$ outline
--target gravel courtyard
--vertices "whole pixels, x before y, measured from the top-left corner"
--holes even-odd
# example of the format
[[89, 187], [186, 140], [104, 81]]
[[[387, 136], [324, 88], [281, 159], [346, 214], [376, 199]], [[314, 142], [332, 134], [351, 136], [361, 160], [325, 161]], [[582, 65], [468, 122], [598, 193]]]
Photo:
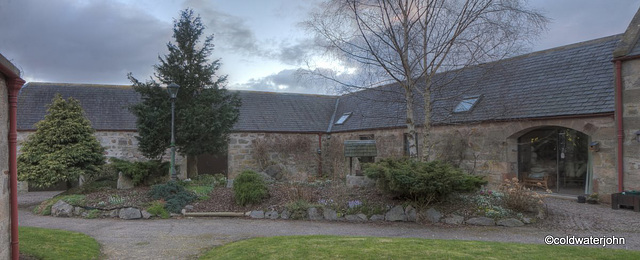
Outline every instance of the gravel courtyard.
[[535, 224], [517, 228], [429, 225], [421, 225], [413, 223], [358, 223], [279, 220], [258, 220], [235, 218], [197, 218], [144, 220], [130, 221], [115, 219], [97, 219], [59, 218], [33, 215], [29, 209], [39, 202], [56, 194], [54, 193], [29, 193], [19, 195], [20, 213], [20, 225], [60, 229], [81, 232], [96, 238], [102, 246], [102, 252], [110, 259], [194, 259], [202, 252], [212, 247], [235, 241], [252, 237], [295, 235], [320, 235], [377, 236], [498, 241], [542, 244], [546, 235], [561, 236], [609, 236], [624, 237], [627, 243], [622, 246], [606, 246], [612, 248], [622, 248], [640, 251], [640, 214], [629, 210], [613, 210], [607, 205], [579, 204], [573, 201], [554, 198], [546, 198], [549, 214], [546, 220]]

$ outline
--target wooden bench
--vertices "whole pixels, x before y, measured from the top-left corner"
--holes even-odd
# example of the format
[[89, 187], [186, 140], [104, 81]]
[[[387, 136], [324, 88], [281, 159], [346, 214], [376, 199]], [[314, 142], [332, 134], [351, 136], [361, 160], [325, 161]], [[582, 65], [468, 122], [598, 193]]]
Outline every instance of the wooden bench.
[[544, 187], [545, 189], [549, 189], [548, 188], [549, 177], [546, 175], [542, 177], [544, 178], [535, 178], [523, 177], [523, 179], [522, 181], [525, 186], [538, 187]]

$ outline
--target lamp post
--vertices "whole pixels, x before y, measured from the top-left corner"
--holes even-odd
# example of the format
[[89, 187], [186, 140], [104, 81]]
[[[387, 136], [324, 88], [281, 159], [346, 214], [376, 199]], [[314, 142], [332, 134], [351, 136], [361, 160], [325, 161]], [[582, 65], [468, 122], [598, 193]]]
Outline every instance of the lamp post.
[[167, 87], [168, 92], [170, 96], [171, 104], [171, 160], [170, 165], [171, 177], [172, 182], [178, 179], [177, 178], [175, 167], [175, 138], [174, 129], [175, 107], [175, 102], [179, 88], [179, 85], [174, 83], [170, 83]]

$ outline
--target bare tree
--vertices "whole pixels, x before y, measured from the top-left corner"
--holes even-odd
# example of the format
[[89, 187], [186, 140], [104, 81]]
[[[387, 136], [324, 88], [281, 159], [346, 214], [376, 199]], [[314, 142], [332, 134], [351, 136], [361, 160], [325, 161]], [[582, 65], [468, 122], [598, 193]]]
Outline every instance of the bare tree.
[[[543, 15], [527, 7], [524, 0], [330, 0], [323, 3], [320, 9], [313, 13], [305, 24], [320, 39], [323, 47], [348, 66], [357, 67], [358, 73], [368, 75], [370, 85], [365, 84], [358, 87], [365, 87], [389, 83], [398, 84], [402, 88], [406, 107], [406, 124], [408, 132], [409, 157], [418, 158], [415, 114], [416, 96], [420, 96], [424, 107], [423, 142], [422, 160], [427, 160], [429, 156], [432, 102], [432, 92], [437, 88], [446, 87], [447, 80], [437, 80], [436, 75], [442, 72], [447, 72], [448, 76], [439, 78], [450, 80], [456, 72], [462, 71], [469, 66], [506, 57], [518, 52], [545, 28], [547, 20]], [[344, 85], [355, 85], [335, 80]]]

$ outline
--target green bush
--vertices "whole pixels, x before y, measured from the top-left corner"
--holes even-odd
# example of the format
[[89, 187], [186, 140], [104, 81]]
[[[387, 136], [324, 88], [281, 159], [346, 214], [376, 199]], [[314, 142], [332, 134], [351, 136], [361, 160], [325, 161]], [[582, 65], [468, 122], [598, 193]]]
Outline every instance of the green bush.
[[170, 217], [169, 213], [165, 208], [165, 202], [160, 200], [157, 200], [152, 202], [150, 206], [146, 209], [148, 213], [149, 213], [153, 215], [159, 216], [164, 219], [166, 219]]
[[167, 178], [169, 170], [169, 162], [154, 161], [156, 160], [146, 161], [142, 161], [132, 162], [120, 159], [115, 158], [111, 158], [112, 165], [118, 172], [122, 172], [126, 176], [132, 179], [134, 185], [137, 186], [142, 184], [149, 185], [154, 184]]
[[268, 190], [266, 185], [264, 181], [260, 175], [253, 171], [248, 170], [241, 173], [234, 181], [233, 188], [235, 200], [237, 204], [243, 206], [249, 204], [259, 203], [264, 199], [268, 197]]
[[285, 206], [289, 212], [291, 220], [292, 219], [305, 219], [307, 215], [307, 210], [312, 207], [314, 206], [314, 205], [304, 200], [298, 200], [289, 203]]
[[364, 165], [365, 174], [370, 178], [377, 180], [378, 187], [383, 191], [394, 196], [411, 200], [421, 204], [426, 204], [443, 199], [448, 195], [455, 192], [470, 192], [478, 189], [487, 182], [481, 177], [466, 174], [460, 169], [439, 161], [425, 162], [421, 162], [405, 158], [399, 159], [384, 159], [379, 162]]
[[185, 187], [181, 185], [174, 181], [172, 181], [165, 184], [160, 184], [152, 186], [152, 188], [149, 194], [153, 199], [158, 200], [163, 199], [166, 203], [165, 207], [169, 212], [176, 213], [180, 213], [183, 207], [197, 199], [197, 195], [185, 189]]
[[100, 215], [101, 211], [97, 209], [93, 209], [89, 211], [88, 210], [86, 217], [84, 218], [90, 219], [94, 219], [98, 217]]
[[99, 172], [100, 166], [104, 164], [104, 149], [94, 135], [94, 131], [89, 120], [85, 116], [79, 101], [72, 98], [64, 99], [57, 93], [48, 108], [44, 119], [36, 124], [37, 131], [25, 141], [21, 148], [21, 153], [18, 158], [18, 178], [22, 181], [28, 181], [31, 187], [50, 187], [62, 181], [66, 183], [68, 189], [81, 176], [89, 178]]

